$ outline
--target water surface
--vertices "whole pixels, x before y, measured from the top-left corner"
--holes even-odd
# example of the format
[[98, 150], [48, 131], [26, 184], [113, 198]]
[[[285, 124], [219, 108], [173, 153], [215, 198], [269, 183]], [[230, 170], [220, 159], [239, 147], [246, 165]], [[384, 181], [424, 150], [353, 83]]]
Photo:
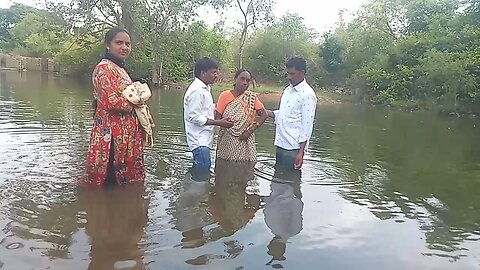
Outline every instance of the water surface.
[[[274, 171], [273, 124], [268, 122], [257, 133], [258, 164], [252, 181], [247, 170], [238, 169], [242, 174], [223, 175], [228, 183], [219, 188], [207, 185], [192, 183], [187, 172], [191, 157], [185, 141], [182, 117], [182, 91], [154, 90], [151, 102], [152, 113], [157, 123], [154, 147], [146, 150], [147, 177], [145, 187], [92, 191], [79, 190], [74, 183], [84, 168], [92, 117], [90, 85], [67, 79], [32, 73], [15, 72], [0, 72], [0, 269], [273, 269], [480, 269], [480, 197], [480, 149], [478, 138], [480, 121], [476, 119], [444, 118], [430, 112], [404, 112], [346, 104], [318, 105], [314, 132], [299, 183], [294, 176], [278, 177]], [[277, 102], [266, 102], [267, 108], [277, 108]]]

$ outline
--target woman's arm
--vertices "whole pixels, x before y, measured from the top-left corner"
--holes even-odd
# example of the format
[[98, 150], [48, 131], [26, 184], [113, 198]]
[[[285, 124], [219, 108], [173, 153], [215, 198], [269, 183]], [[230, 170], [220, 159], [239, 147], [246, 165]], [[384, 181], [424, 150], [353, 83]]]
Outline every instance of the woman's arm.
[[257, 128], [263, 125], [266, 120], [268, 117], [268, 113], [266, 109], [262, 109], [257, 112], [258, 117]]
[[117, 74], [115, 74], [108, 65], [101, 65], [96, 68], [95, 73], [93, 79], [94, 91], [99, 103], [103, 105], [107, 110], [111, 111], [128, 112], [132, 112], [134, 108], [132, 104], [124, 97], [119, 90], [120, 82]]
[[266, 109], [265, 109], [263, 104], [257, 98], [255, 102], [256, 115], [258, 116], [258, 122], [257, 122], [252, 125], [246, 130], [244, 131], [240, 137], [240, 140], [244, 141], [248, 139], [255, 131], [257, 128], [264, 124], [264, 123], [268, 117], [268, 114]]
[[216, 110], [215, 109], [214, 116], [215, 120], [219, 120], [222, 119], [222, 114], [220, 113]]

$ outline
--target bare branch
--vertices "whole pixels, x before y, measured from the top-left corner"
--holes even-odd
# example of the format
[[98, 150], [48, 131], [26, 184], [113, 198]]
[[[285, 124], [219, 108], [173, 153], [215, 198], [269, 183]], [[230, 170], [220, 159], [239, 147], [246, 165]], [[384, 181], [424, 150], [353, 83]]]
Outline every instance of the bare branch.
[[245, 18], [247, 17], [247, 14], [242, 7], [240, 0], [237, 0], [237, 4], [238, 4], [240, 10]]

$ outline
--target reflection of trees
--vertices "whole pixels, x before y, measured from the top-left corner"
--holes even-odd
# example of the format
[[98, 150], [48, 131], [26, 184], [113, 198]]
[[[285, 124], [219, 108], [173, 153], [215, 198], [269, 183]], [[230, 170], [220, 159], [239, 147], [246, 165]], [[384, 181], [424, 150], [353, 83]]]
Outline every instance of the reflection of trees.
[[348, 183], [341, 188], [343, 197], [357, 204], [367, 205], [373, 214], [382, 219], [396, 218], [399, 214], [405, 217], [418, 220], [421, 228], [425, 233], [429, 248], [445, 251], [458, 250], [458, 245], [473, 234], [478, 234], [478, 224], [480, 224], [480, 201], [475, 193], [479, 189], [480, 175], [476, 173], [480, 156], [480, 145], [476, 141], [478, 135], [473, 127], [474, 121], [466, 119], [445, 119], [429, 112], [418, 112], [414, 114], [402, 112], [392, 112], [385, 110], [342, 107], [341, 112], [331, 108], [324, 110], [320, 108], [316, 124], [315, 134], [318, 140], [312, 144], [313, 148], [329, 150], [318, 154], [330, 157], [337, 163], [337, 167], [342, 169]]
[[8, 218], [14, 221], [5, 229], [12, 233], [11, 235], [5, 231], [7, 237], [11, 237], [11, 241], [15, 241], [17, 237], [21, 239], [28, 240], [35, 239], [40, 242], [49, 243], [48, 248], [43, 245], [29, 247], [32, 251], [36, 249], [45, 255], [51, 258], [68, 258], [69, 254], [69, 248], [72, 243], [72, 235], [79, 229], [81, 217], [77, 215], [81, 208], [76, 199], [76, 193], [71, 186], [64, 184], [50, 184], [43, 182], [26, 181], [18, 179], [14, 181], [8, 181], [2, 184], [2, 191], [0, 194], [0, 201], [6, 202], [10, 202], [8, 206]]
[[[22, 116], [30, 120], [45, 121], [46, 125], [51, 121], [58, 121], [67, 122], [72, 119], [81, 120], [87, 120], [84, 114], [91, 113], [91, 101], [92, 97], [91, 84], [89, 81], [81, 82], [62, 77], [56, 77], [50, 74], [30, 72], [24, 73], [8, 72], [5, 83], [10, 90], [12, 99], [28, 105], [34, 109], [34, 113], [28, 114], [21, 112], [15, 115]], [[23, 106], [18, 109], [22, 110]]]
[[[59, 174], [59, 168], [74, 169], [80, 169], [84, 163], [92, 118], [91, 103], [91, 91], [88, 83], [83, 84], [67, 78], [60, 78], [46, 74], [30, 72], [25, 73], [9, 72], [2, 79], [2, 99], [8, 101], [8, 114], [6, 123], [10, 129], [4, 131], [8, 134], [25, 134], [25, 136], [11, 137], [19, 145], [10, 144], [9, 156], [12, 160], [7, 166], [12, 167], [29, 168], [32, 176], [39, 177], [52, 176], [60, 178], [70, 178], [63, 173]], [[24, 175], [25, 171], [12, 172], [12, 176]], [[42, 159], [42, 163], [37, 162]]]
[[5, 72], [0, 72], [0, 100], [9, 100], [10, 98], [10, 93], [9, 86], [7, 83], [7, 73]]

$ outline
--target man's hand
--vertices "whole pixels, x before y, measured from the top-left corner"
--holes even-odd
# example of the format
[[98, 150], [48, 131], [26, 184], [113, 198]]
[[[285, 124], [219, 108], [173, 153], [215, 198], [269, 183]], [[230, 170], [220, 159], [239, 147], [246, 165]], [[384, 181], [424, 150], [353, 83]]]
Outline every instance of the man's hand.
[[268, 117], [273, 118], [275, 118], [275, 113], [274, 115], [273, 111], [269, 110], [266, 110]]
[[302, 165], [303, 165], [304, 151], [299, 151], [299, 153], [297, 154], [294, 166], [294, 169], [297, 170], [301, 169]]
[[218, 121], [218, 126], [225, 128], [229, 128], [233, 126], [234, 124], [234, 123], [231, 119], [227, 118], [224, 118], [216, 121]]

